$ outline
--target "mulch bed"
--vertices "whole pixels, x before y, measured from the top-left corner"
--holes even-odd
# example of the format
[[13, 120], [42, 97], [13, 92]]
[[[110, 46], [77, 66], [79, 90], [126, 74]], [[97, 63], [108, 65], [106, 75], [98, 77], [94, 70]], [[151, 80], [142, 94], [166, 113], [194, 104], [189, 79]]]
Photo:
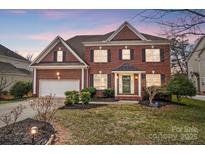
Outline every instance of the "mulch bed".
[[142, 100], [144, 101], [140, 101], [139, 104], [144, 106], [156, 108], [159, 108], [170, 105], [174, 106], [172, 105], [177, 106], [185, 106], [185, 104], [172, 102], [168, 101], [164, 101], [160, 100], [159, 101], [155, 100], [154, 99], [152, 104], [150, 104], [148, 100]]
[[64, 106], [58, 109], [90, 109], [100, 107], [106, 106], [106, 104], [82, 104], [78, 103], [80, 104], [76, 104]]
[[[42, 145], [46, 144], [49, 139], [51, 135], [55, 133], [55, 130], [51, 124], [46, 122], [36, 120], [28, 118], [15, 124], [13, 124], [0, 128], [0, 144], [9, 145], [22, 145], [29, 144]], [[38, 127], [38, 133], [35, 137], [34, 139], [34, 143], [32, 143], [32, 138], [30, 134], [30, 128], [34, 126]]]

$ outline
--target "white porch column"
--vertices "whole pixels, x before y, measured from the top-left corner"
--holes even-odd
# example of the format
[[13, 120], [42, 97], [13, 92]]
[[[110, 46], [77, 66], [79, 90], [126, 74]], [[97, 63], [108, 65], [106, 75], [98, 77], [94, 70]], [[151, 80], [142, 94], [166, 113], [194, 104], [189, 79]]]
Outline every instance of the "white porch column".
[[33, 71], [33, 94], [36, 94], [36, 68], [34, 68]]
[[81, 77], [81, 89], [84, 89], [84, 68], [82, 68]]
[[115, 75], [115, 96], [117, 96], [117, 90], [118, 92], [117, 86], [118, 88], [117, 83], [117, 73], [115, 73], [114, 77]]
[[138, 94], [141, 98], [141, 73], [139, 73], [138, 82]]

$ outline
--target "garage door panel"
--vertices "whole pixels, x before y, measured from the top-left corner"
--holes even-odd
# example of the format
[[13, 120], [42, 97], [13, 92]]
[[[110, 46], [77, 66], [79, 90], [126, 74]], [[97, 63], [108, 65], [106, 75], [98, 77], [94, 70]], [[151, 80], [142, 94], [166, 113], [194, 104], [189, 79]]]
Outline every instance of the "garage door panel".
[[51, 94], [56, 96], [57, 97], [65, 97], [64, 92], [68, 90], [74, 90], [79, 91], [80, 85], [80, 84], [79, 80], [40, 80], [39, 83], [39, 95], [42, 96], [50, 95]]

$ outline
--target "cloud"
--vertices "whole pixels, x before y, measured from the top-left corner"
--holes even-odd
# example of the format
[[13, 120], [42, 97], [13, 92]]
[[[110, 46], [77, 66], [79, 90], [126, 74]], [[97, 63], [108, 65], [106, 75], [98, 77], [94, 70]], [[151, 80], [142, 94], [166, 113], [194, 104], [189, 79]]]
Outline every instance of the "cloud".
[[109, 25], [104, 26], [100, 27], [87, 29], [83, 29], [77, 30], [79, 29], [74, 29], [66, 30], [58, 32], [50, 32], [44, 33], [34, 34], [27, 36], [28, 39], [42, 41], [50, 41], [56, 37], [58, 35], [59, 35], [64, 38], [67, 39], [72, 37], [76, 35], [91, 35], [104, 34], [112, 31], [116, 29], [116, 24], [111, 24]]

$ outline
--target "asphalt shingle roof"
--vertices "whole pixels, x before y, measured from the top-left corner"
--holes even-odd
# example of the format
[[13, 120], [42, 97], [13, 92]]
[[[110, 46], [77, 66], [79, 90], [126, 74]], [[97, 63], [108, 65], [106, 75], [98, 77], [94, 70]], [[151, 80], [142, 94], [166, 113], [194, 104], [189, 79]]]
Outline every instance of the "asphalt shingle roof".
[[[115, 31], [114, 31], [107, 33], [103, 35], [78, 35], [71, 38], [66, 41], [66, 43], [80, 56], [83, 60], [84, 58], [84, 54], [85, 48], [83, 44], [83, 42], [89, 42], [104, 41], [108, 39]], [[161, 37], [159, 37], [143, 33], [141, 33], [143, 36], [149, 40], [169, 40]]]
[[10, 63], [0, 62], [0, 75], [2, 72], [2, 74], [6, 73], [7, 74], [11, 74], [13, 73], [18, 74], [22, 74], [29, 75], [32, 73], [27, 70], [21, 68], [17, 68], [11, 64]]
[[12, 51], [4, 46], [0, 44], [0, 55], [11, 57], [22, 60], [29, 61], [27, 59], [21, 56], [13, 51]]
[[122, 65], [118, 67], [113, 69], [112, 71], [142, 71], [142, 70], [134, 66], [129, 64], [130, 63], [126, 63], [122, 64]]

